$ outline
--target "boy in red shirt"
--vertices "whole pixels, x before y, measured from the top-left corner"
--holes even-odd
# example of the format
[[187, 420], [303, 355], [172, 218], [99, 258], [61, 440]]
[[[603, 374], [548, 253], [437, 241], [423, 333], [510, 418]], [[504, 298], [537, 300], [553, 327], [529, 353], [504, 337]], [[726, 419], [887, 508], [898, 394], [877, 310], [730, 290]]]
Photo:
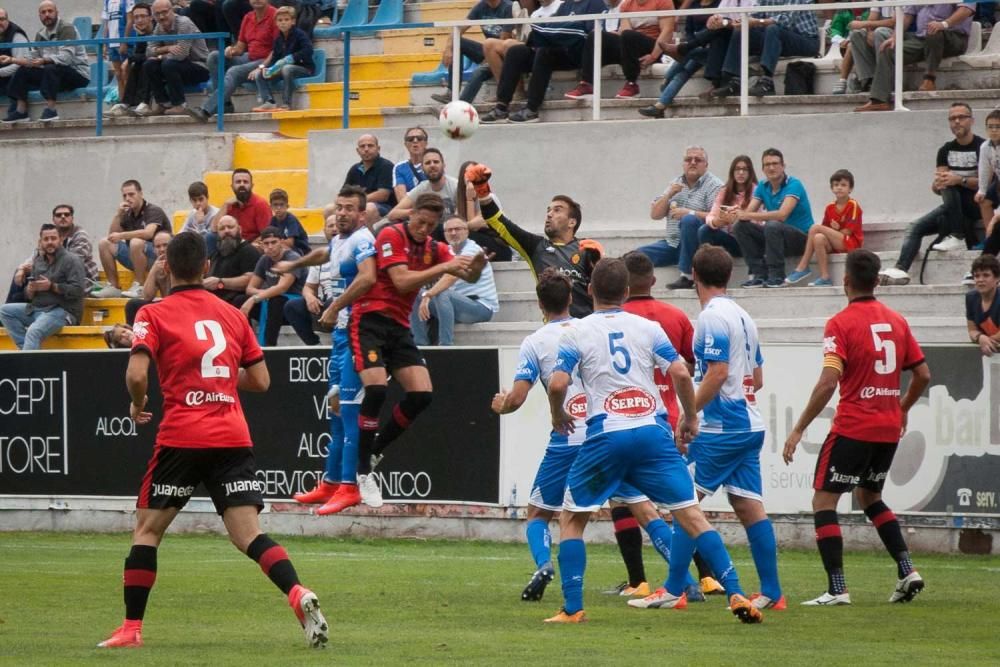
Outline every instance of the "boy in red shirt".
[[831, 189], [835, 197], [835, 201], [826, 207], [821, 225], [815, 225], [810, 229], [805, 250], [798, 266], [786, 279], [786, 283], [793, 284], [800, 282], [812, 274], [807, 265], [815, 252], [820, 278], [808, 284], [811, 286], [832, 286], [829, 271], [829, 254], [849, 252], [863, 246], [862, 210], [858, 203], [850, 196], [854, 186], [854, 177], [847, 169], [839, 169], [830, 178]]

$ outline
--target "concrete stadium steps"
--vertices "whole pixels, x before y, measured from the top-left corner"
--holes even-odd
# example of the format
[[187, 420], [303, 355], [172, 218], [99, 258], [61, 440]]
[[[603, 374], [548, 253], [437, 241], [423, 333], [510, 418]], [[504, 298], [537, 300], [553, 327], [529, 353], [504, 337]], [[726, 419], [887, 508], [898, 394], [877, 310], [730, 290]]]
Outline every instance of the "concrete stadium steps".
[[242, 134], [236, 138], [233, 151], [233, 168], [247, 168], [251, 171], [285, 169], [308, 169], [308, 142], [304, 139], [286, 139], [273, 134]]
[[[49, 350], [80, 349], [101, 349], [106, 348], [103, 338], [104, 326], [66, 326], [58, 333], [45, 339], [42, 344], [42, 349]], [[15, 344], [4, 329], [0, 327], [0, 351], [9, 351], [16, 350]]]
[[[410, 82], [408, 77], [388, 80], [350, 81], [350, 111], [387, 106], [399, 106], [407, 104], [409, 100]], [[309, 103], [308, 109], [342, 110], [344, 87], [343, 81], [334, 83], [308, 84], [305, 90]], [[281, 118], [295, 111], [275, 113], [276, 117]]]
[[81, 320], [81, 325], [105, 326], [126, 321], [125, 312], [125, 306], [128, 301], [128, 298], [85, 298], [84, 303], [84, 311]]
[[[253, 171], [254, 192], [266, 199], [273, 188], [283, 188], [289, 195], [289, 206], [295, 208], [301, 208], [306, 207], [308, 182], [308, 169], [274, 169]], [[232, 178], [232, 171], [213, 171], [203, 174], [202, 178], [208, 187], [210, 203], [217, 207], [232, 196], [231, 182]]]
[[[825, 325], [830, 316], [847, 304], [842, 297], [840, 306], [825, 316], [805, 318], [755, 318], [761, 342], [765, 344], [782, 343], [821, 344]], [[478, 324], [455, 324], [455, 345], [476, 346], [519, 346], [525, 337], [537, 330], [541, 323], [540, 317], [533, 320], [510, 322], [494, 322]], [[963, 343], [967, 340], [964, 317], [945, 317], [922, 316], [906, 318], [915, 336], [922, 344], [937, 343]], [[302, 344], [292, 332], [288, 338], [283, 335], [280, 344]], [[736, 296], [738, 302], [745, 307], [744, 301], [740, 296]], [[885, 296], [879, 291], [880, 299]], [[815, 371], [817, 377], [819, 372], [818, 367]], [[811, 385], [806, 384], [804, 391]]]
[[[316, 247], [327, 245], [322, 235], [323, 223], [322, 209], [290, 207], [289, 211], [297, 218], [310, 235], [310, 242]], [[175, 210], [172, 216], [172, 229], [174, 234], [180, 233], [191, 209]], [[261, 193], [263, 197], [267, 198], [268, 192]], [[231, 193], [231, 188], [226, 191]]]

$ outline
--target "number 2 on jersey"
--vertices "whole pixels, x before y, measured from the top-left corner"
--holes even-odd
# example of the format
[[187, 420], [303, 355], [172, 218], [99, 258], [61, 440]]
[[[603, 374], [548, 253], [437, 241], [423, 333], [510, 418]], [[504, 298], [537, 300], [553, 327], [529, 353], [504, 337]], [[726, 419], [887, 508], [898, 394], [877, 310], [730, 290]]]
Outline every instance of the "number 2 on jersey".
[[887, 323], [878, 323], [870, 326], [876, 353], [881, 351], [884, 355], [884, 359], [877, 359], [874, 363], [874, 369], [877, 374], [887, 375], [893, 373], [896, 367], [896, 363], [895, 344], [892, 340], [880, 338], [879, 333], [891, 333], [892, 329], [891, 325]]
[[201, 361], [201, 373], [204, 378], [230, 378], [230, 367], [221, 365], [214, 365], [215, 359], [225, 351], [227, 343], [221, 325], [215, 320], [200, 320], [195, 322], [194, 328], [197, 339], [203, 341], [211, 339], [213, 344], [204, 354]]
[[[630, 370], [631, 364], [631, 358], [628, 349], [617, 342], [624, 338], [623, 332], [610, 332], [608, 335], [610, 353], [612, 358], [612, 365], [615, 370], [622, 374], [626, 374]], [[621, 363], [620, 365], [617, 356], [621, 355]]]

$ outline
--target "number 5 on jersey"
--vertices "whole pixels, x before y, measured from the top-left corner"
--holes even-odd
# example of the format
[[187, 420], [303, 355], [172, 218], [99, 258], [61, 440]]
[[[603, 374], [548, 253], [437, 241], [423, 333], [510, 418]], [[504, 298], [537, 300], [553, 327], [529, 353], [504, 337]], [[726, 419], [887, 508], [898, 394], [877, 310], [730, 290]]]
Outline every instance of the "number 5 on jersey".
[[[612, 367], [621, 374], [627, 374], [631, 366], [631, 358], [628, 349], [618, 342], [624, 338], [623, 332], [610, 332], [608, 335], [609, 345], [609, 349], [612, 360]], [[618, 355], [622, 357], [619, 365]]]
[[891, 333], [892, 329], [891, 325], [887, 323], [877, 323], [870, 326], [876, 353], [881, 351], [884, 355], [884, 359], [877, 359], [874, 363], [874, 369], [877, 374], [886, 375], [892, 374], [895, 370], [896, 366], [896, 353], [894, 341], [887, 339], [883, 339], [878, 335], [881, 333]]

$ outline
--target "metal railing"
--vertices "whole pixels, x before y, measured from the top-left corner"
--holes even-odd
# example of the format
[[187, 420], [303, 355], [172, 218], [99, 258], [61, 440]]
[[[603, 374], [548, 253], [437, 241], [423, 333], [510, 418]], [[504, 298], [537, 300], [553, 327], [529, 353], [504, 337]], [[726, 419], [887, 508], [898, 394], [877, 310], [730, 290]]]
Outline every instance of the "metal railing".
[[[169, 43], [179, 41], [190, 41], [200, 39], [210, 40], [215, 39], [220, 55], [225, 49], [225, 40], [229, 38], [229, 33], [216, 32], [209, 33], [166, 35], [154, 35], [108, 38], [96, 38], [72, 40], [9, 43], [0, 43], [0, 48], [21, 49], [73, 46], [96, 47], [96, 123], [96, 136], [103, 136], [103, 110], [105, 82], [105, 70], [104, 51], [106, 46], [124, 43], [135, 44], [143, 42], [158, 42]], [[225, 58], [219, 57], [217, 68], [217, 84], [215, 93], [217, 97], [216, 128], [219, 132], [224, 131], [224, 88]]]
[[[903, 103], [903, 64], [902, 48], [904, 39], [903, 22], [903, 7], [942, 4], [962, 4], [962, 0], [876, 0], [876, 2], [832, 2], [809, 4], [766, 6], [713, 8], [621, 13], [613, 16], [617, 19], [655, 17], [709, 16], [715, 14], [751, 14], [833, 10], [882, 8], [893, 7], [895, 15], [895, 70], [894, 85], [895, 111], [907, 111]], [[526, 18], [470, 21], [466, 20], [433, 22], [434, 27], [452, 28], [452, 63], [461, 62], [459, 28], [489, 25], [511, 25], [561, 23], [569, 21], [597, 21], [594, 32], [593, 83], [592, 120], [600, 120], [601, 106], [602, 32], [603, 22], [610, 17], [607, 13], [538, 18]], [[749, 60], [749, 22], [740, 21], [740, 116], [749, 115], [748, 84]], [[461, 83], [461, 67], [453, 67], [451, 87], [453, 101], [458, 99]], [[808, 56], [795, 56], [801, 60]]]

